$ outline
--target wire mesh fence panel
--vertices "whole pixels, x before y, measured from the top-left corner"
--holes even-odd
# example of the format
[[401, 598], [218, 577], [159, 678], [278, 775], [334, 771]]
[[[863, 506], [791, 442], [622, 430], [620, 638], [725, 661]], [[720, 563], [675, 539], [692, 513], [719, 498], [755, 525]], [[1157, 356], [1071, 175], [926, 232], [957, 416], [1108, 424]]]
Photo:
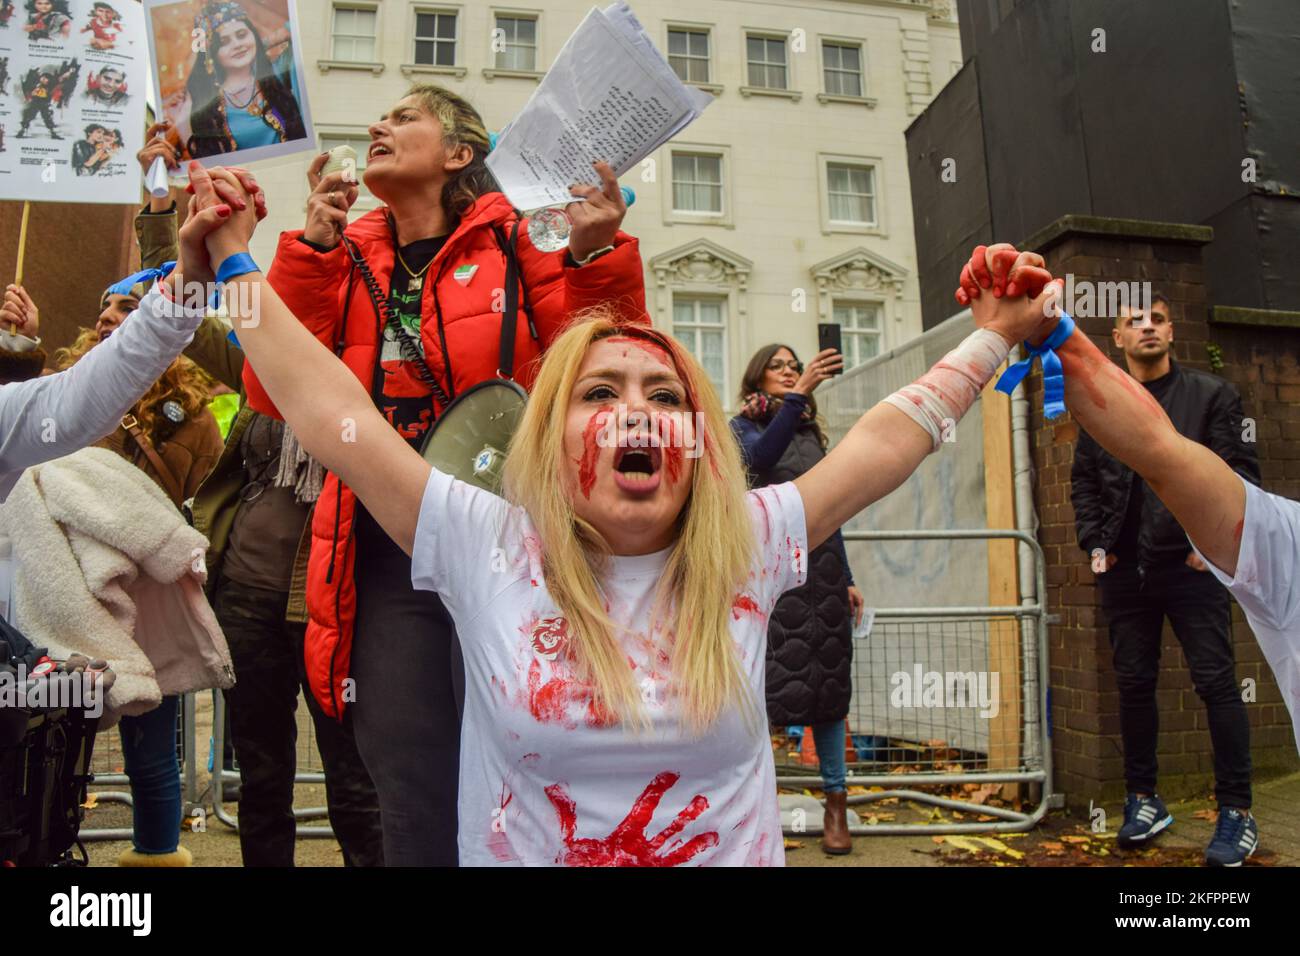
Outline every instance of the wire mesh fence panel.
[[[972, 784], [1032, 784], [1038, 786], [1036, 806], [1031, 794], [1014, 808], [982, 806], [978, 823], [951, 823], [932, 832], [1026, 829], [1045, 815], [1051, 780], [1049, 728], [1044, 721], [1046, 674], [1046, 614], [1041, 602], [1030, 600], [1011, 606], [957, 605], [937, 600], [930, 606], [876, 608], [870, 629], [854, 638], [851, 697], [846, 721], [845, 758], [851, 804], [872, 803], [896, 793], [911, 801], [952, 809], [967, 807], [961, 792]], [[1029, 533], [1007, 530], [962, 529], [946, 531], [846, 531], [845, 540], [869, 547], [907, 541], [957, 543], [1009, 539], [1032, 552], [1036, 594], [1045, 593], [1045, 572], [1041, 549]], [[820, 787], [820, 764], [808, 727], [773, 727], [773, 744], [780, 787], [795, 789]], [[879, 834], [911, 832], [922, 823], [861, 828]]]
[[[240, 778], [238, 754], [230, 744], [229, 711], [219, 690], [188, 695], [191, 699], [178, 709], [176, 736], [177, 759], [185, 789], [186, 813], [196, 812], [195, 807], [212, 810], [217, 818], [231, 826], [237, 826], [237, 790]], [[301, 693], [295, 710], [295, 816], [309, 821], [324, 816], [323, 769], [313, 721]], [[88, 788], [88, 801], [92, 809], [102, 803], [130, 803], [130, 784], [126, 775], [120, 724], [97, 733], [91, 764], [94, 780]], [[87, 840], [129, 839], [129, 828], [82, 827], [81, 835]], [[300, 836], [330, 836], [329, 826], [299, 827]]]
[[[854, 640], [852, 671], [852, 695], [847, 722], [847, 763], [854, 772], [882, 773], [935, 770], [963, 772], [1033, 768], [1023, 746], [1016, 746], [1017, 759], [1008, 764], [1005, 721], [1012, 720], [1014, 743], [1023, 744], [1024, 732], [1019, 716], [1027, 711], [1026, 682], [1018, 680], [1024, 655], [1019, 626], [1014, 620], [972, 617], [953, 619], [888, 619], [877, 621], [868, 635]], [[802, 745], [804, 728], [779, 728], [789, 745], [777, 751], [778, 771], [816, 769], [815, 755]], [[1030, 644], [1029, 660], [1035, 663], [1036, 655]]]
[[[293, 814], [298, 821], [316, 820], [326, 817], [323, 769], [312, 719], [301, 692], [296, 702], [295, 717], [295, 768], [294, 783], [295, 795]], [[217, 819], [227, 826], [238, 829], [237, 803], [228, 800], [228, 794], [239, 782], [237, 749], [232, 765], [220, 774], [214, 774], [212, 789], [213, 812]], [[224, 749], [229, 738], [228, 709], [223, 695], [213, 691], [213, 751]], [[307, 826], [299, 825], [296, 832], [299, 837], [331, 837], [333, 833], [328, 823]]]

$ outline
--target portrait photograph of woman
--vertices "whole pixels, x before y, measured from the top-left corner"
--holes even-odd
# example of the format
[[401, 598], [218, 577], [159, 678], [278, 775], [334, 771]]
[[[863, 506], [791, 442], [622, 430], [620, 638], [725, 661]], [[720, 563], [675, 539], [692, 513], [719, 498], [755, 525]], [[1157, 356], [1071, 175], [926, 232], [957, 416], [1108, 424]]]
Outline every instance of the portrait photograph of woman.
[[219, 157], [225, 162], [261, 159], [314, 147], [314, 138], [294, 42], [295, 16], [292, 0], [190, 0], [186, 2], [148, 4], [149, 32], [163, 111], [172, 124], [172, 138], [186, 160]]

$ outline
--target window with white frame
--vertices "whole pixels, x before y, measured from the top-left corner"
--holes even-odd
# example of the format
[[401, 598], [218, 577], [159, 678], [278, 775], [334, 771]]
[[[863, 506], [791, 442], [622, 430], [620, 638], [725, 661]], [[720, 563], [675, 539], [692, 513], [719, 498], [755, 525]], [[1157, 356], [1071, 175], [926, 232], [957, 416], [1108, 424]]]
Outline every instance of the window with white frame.
[[721, 401], [725, 406], [728, 397], [726, 377], [726, 329], [725, 298], [673, 294], [673, 334], [701, 364], [717, 392]]
[[868, 164], [855, 164], [839, 162], [827, 162], [826, 177], [829, 219], [833, 222], [870, 226], [877, 226], [875, 167]]
[[497, 69], [532, 72], [537, 71], [537, 18], [516, 14], [496, 14], [495, 21], [498, 41], [495, 64]]
[[878, 302], [843, 300], [835, 300], [832, 307], [833, 321], [841, 326], [842, 351], [845, 369], [850, 368], [880, 354], [881, 348], [883, 305]]
[[679, 212], [721, 216], [723, 212], [722, 156], [718, 154], [673, 151], [672, 159], [673, 212]]
[[831, 95], [859, 97], [864, 95], [861, 45], [834, 41], [823, 41], [823, 65], [825, 93]]
[[376, 32], [377, 10], [336, 5], [333, 8], [332, 41], [332, 58], [339, 61], [376, 62]]
[[668, 32], [668, 56], [669, 62], [679, 78], [686, 83], [710, 83], [710, 35], [707, 29], [690, 29], [684, 28], [670, 28]]
[[456, 65], [456, 49], [457, 15], [454, 11], [417, 11], [415, 17], [414, 64], [451, 67]]
[[342, 145], [348, 145], [356, 152], [356, 166], [355, 171], [359, 193], [358, 202], [367, 203], [373, 200], [373, 196], [365, 186], [363, 175], [366, 166], [367, 156], [371, 141], [369, 135], [359, 134], [320, 132], [320, 151], [325, 152]]
[[748, 34], [746, 40], [748, 86], [754, 87], [783, 90], [788, 89], [786, 38]]

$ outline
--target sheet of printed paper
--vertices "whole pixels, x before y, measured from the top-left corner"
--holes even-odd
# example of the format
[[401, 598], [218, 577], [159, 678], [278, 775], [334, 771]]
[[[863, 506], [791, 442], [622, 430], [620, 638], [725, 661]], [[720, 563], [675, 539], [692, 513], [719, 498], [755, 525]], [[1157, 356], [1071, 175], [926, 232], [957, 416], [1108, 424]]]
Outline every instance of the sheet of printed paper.
[[486, 162], [509, 200], [524, 212], [572, 201], [568, 186], [577, 182], [598, 183], [590, 163], [605, 159], [621, 176], [695, 119], [712, 100], [712, 95], [682, 83], [624, 2], [600, 10], [594, 8], [574, 32], [519, 115], [503, 131]]
[[0, 198], [39, 201], [135, 204], [140, 198], [141, 173], [135, 155], [143, 146], [148, 48], [141, 5], [133, 0], [0, 0]]

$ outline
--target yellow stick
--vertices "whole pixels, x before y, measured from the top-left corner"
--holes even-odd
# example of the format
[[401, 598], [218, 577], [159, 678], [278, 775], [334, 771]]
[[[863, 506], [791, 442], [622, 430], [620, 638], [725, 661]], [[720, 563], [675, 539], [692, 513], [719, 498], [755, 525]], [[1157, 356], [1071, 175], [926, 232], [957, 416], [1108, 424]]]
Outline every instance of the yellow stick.
[[18, 245], [15, 278], [15, 285], [22, 285], [25, 248], [30, 209], [30, 201], [24, 201]]

